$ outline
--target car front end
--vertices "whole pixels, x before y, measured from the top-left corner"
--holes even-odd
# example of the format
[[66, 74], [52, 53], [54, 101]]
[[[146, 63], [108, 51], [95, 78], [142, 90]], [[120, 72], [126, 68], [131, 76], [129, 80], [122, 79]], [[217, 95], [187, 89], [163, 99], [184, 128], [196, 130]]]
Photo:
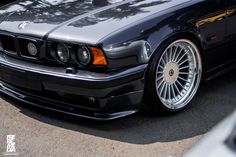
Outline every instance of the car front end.
[[93, 119], [107, 120], [122, 117], [136, 112], [140, 108], [142, 101], [144, 89], [144, 76], [147, 65], [143, 64], [114, 70], [109, 65], [109, 61], [106, 56], [105, 52], [102, 48], [93, 46], [77, 44], [72, 44], [57, 42], [45, 41], [38, 39], [9, 34], [1, 34], [0, 69], [0, 91], [21, 101], [45, 108], [70, 114]]
[[[151, 56], [163, 39], [167, 36], [168, 32], [173, 32], [172, 27], [165, 27], [162, 23], [164, 19], [170, 16], [172, 12], [186, 5], [192, 1], [188, 0], [178, 1], [155, 1], [149, 0], [145, 1], [129, 0], [110, 1], [107, 3], [100, 4], [101, 1], [96, 1], [91, 0], [81, 1], [74, 0], [70, 1], [42, 1], [30, 0], [28, 1], [20, 0], [0, 8], [0, 82], [0, 91], [21, 101], [29, 103], [33, 105], [82, 117], [103, 120], [108, 120], [117, 118], [132, 114], [138, 111], [142, 106], [146, 81], [146, 74]], [[168, 21], [163, 23], [168, 25]], [[166, 29], [158, 28], [162, 27]]]

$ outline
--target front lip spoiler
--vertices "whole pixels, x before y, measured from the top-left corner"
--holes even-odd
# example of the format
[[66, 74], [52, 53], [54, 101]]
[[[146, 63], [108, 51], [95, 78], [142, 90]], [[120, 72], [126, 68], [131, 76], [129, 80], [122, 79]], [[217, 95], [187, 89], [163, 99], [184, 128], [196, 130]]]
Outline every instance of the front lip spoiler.
[[[0, 94], [1, 92], [4, 94], [21, 102], [29, 104], [33, 106], [49, 110], [54, 111], [65, 114], [87, 119], [103, 121], [107, 121], [116, 119], [128, 116], [129, 115], [131, 115], [139, 111], [139, 109], [135, 110], [126, 111], [113, 113], [101, 113], [93, 111], [86, 110], [86, 113], [84, 110], [80, 112], [76, 111], [76, 113], [69, 109], [71, 107], [68, 107], [69, 111], [67, 111], [65, 110], [66, 106], [65, 105], [63, 109], [58, 109], [63, 106], [59, 106], [55, 107], [55, 105], [56, 104], [51, 102], [37, 99], [35, 97], [31, 97], [29, 96], [18, 92], [5, 86], [4, 85], [1, 81], [0, 84]], [[50, 107], [50, 106], [54, 106], [54, 107]], [[39, 105], [42, 104], [44, 105]]]

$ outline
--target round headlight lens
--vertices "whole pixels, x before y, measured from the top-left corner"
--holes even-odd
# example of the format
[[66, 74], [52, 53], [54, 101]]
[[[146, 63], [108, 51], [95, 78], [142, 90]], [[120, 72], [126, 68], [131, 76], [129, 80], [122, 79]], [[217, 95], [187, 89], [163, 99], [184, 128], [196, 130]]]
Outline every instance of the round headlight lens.
[[60, 61], [64, 62], [64, 63], [69, 61], [70, 55], [68, 47], [64, 44], [58, 44], [57, 47], [57, 54]]
[[77, 52], [77, 56], [79, 63], [83, 65], [87, 65], [90, 64], [91, 60], [91, 55], [89, 50], [85, 47], [82, 47], [78, 48]]

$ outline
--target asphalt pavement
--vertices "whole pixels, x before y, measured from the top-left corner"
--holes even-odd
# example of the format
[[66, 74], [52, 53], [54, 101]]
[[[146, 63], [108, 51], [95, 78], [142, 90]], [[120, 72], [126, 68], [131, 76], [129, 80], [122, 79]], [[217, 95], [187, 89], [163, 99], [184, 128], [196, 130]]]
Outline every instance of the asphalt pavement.
[[236, 69], [234, 71], [210, 81], [203, 83], [196, 97], [192, 102], [190, 107], [184, 111], [170, 116], [160, 117], [151, 116], [145, 112], [138, 113], [132, 116], [109, 122], [96, 122], [78, 118], [44, 110], [21, 103], [3, 95], [0, 95], [0, 156], [4, 157], [7, 149], [7, 143], [6, 139], [7, 135], [15, 135], [15, 145], [16, 151], [19, 157], [179, 157], [202, 137], [207, 132], [224, 118], [236, 109]]

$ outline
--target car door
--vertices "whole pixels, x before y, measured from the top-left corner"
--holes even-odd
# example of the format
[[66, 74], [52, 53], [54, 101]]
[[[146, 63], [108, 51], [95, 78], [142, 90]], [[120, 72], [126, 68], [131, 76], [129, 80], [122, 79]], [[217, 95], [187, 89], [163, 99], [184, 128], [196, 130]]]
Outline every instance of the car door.
[[224, 42], [225, 42], [226, 24], [226, 12], [227, 8], [224, 0], [206, 0], [204, 3], [204, 11], [200, 10], [198, 11], [203, 12], [204, 12], [204, 16], [199, 18], [196, 24], [200, 28], [201, 34], [203, 37], [205, 41], [207, 48], [211, 48], [216, 46]]
[[227, 0], [227, 8], [228, 6], [227, 11], [227, 38], [232, 39], [234, 39], [235, 41], [236, 37], [236, 0]]
[[221, 52], [224, 52], [225, 47], [226, 43], [226, 14], [227, 8], [226, 1], [224, 0], [205, 0], [202, 4], [201, 8], [199, 10], [199, 14], [203, 14], [203, 16], [200, 16], [197, 21], [196, 24], [198, 26], [201, 36], [201, 37], [204, 41], [204, 45], [206, 50], [206, 69], [209, 70], [215, 69], [215, 68], [228, 60], [228, 55], [225, 55]]
[[236, 59], [236, 49], [235, 51], [236, 47], [236, 0], [227, 0], [227, 35], [228, 43], [228, 47], [227, 51], [229, 51], [231, 55], [230, 56], [232, 60], [233, 63]]

